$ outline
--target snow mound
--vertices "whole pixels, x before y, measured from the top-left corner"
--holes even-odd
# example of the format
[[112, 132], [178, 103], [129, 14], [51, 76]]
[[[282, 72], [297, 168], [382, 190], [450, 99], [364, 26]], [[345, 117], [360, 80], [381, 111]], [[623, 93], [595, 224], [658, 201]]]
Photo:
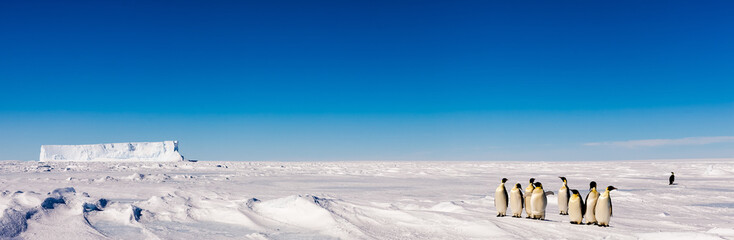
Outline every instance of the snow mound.
[[98, 144], [86, 145], [42, 145], [39, 158], [40, 162], [59, 161], [147, 161], [164, 162], [183, 161], [184, 157], [178, 152], [178, 141], [165, 141], [161, 142], [139, 142]]
[[[35, 229], [34, 238], [43, 239], [53, 238], [58, 239], [97, 239], [104, 237], [92, 227], [87, 217], [95, 212], [103, 211], [108, 204], [108, 199], [94, 199], [85, 193], [78, 194], [73, 187], [57, 188], [45, 195], [40, 193], [19, 191], [12, 193], [7, 191], [0, 193], [0, 210], [2, 214], [0, 218], [0, 239], [10, 239], [19, 238], [24, 239], [24, 233], [29, 229]], [[69, 229], [75, 229], [75, 231], [66, 231]]]
[[463, 213], [467, 212], [464, 208], [458, 205], [455, 202], [451, 201], [449, 202], [442, 202], [431, 207], [430, 210], [442, 212], [448, 212]]
[[309, 229], [323, 230], [327, 230], [333, 226], [337, 226], [336, 221], [328, 210], [324, 209], [321, 204], [324, 204], [327, 200], [312, 196], [306, 196], [294, 195], [286, 197], [267, 201], [254, 205], [253, 209], [258, 213], [284, 223]]

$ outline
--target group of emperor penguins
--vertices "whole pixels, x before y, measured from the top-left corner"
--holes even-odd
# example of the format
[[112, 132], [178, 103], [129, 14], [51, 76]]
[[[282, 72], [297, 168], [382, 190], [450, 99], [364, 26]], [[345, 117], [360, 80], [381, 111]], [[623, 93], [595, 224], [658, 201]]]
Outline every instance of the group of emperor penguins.
[[[575, 189], [568, 189], [566, 177], [559, 177], [563, 182], [563, 186], [560, 188], [558, 196], [558, 205], [561, 215], [568, 215], [572, 224], [582, 224], [582, 219], [586, 219], [585, 223], [608, 227], [612, 213], [612, 204], [610, 195], [610, 191], [617, 189], [612, 186], [608, 186], [603, 194], [600, 195], [596, 188], [596, 182], [590, 182], [590, 189], [584, 201], [582, 200], [579, 192]], [[510, 194], [509, 199], [505, 186], [506, 178], [503, 178], [495, 193], [494, 203], [498, 213], [498, 217], [506, 216], [508, 205], [508, 199], [514, 217], [521, 218], [524, 207], [528, 218], [545, 220], [545, 216], [547, 203], [547, 195], [553, 195], [553, 191], [544, 191], [543, 186], [540, 182], [535, 182], [534, 178], [529, 178], [529, 184], [525, 190], [525, 195], [521, 190], [522, 188], [520, 183], [516, 183]]]

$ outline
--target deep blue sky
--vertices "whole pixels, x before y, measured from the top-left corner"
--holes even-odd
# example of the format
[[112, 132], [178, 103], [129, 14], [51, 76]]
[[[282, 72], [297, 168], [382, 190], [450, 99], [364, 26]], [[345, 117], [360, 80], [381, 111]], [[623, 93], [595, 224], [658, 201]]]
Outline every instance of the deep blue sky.
[[[292, 1], [118, 1], [2, 1], [0, 5], [0, 159], [37, 160], [40, 144], [74, 144], [131, 141], [181, 140], [181, 150], [188, 157], [211, 160], [587, 160], [734, 157], [734, 83], [734, 1], [496, 1]], [[664, 138], [660, 146], [631, 146], [619, 142]]]

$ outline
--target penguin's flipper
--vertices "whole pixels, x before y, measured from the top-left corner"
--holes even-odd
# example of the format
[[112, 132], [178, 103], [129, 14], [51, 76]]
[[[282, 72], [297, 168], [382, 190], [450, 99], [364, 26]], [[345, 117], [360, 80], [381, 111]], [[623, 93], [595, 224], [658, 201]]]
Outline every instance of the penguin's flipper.
[[520, 194], [521, 210], [525, 208], [525, 203], [524, 205], [525, 199], [523, 194], [522, 191], [518, 190], [519, 194]]
[[613, 211], [611, 197], [609, 201], [610, 207], [609, 205], [610, 209], [610, 217], [613, 216]]
[[555, 194], [551, 191], [545, 191], [545, 196], [553, 195]]

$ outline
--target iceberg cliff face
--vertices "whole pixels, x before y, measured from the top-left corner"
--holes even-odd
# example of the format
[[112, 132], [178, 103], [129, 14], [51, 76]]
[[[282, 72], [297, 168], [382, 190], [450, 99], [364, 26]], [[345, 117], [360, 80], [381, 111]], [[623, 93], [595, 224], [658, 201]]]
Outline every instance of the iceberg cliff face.
[[162, 142], [143, 142], [115, 143], [84, 145], [41, 145], [40, 162], [53, 161], [150, 161], [160, 162], [183, 161], [183, 157], [178, 151], [178, 141], [164, 141]]

